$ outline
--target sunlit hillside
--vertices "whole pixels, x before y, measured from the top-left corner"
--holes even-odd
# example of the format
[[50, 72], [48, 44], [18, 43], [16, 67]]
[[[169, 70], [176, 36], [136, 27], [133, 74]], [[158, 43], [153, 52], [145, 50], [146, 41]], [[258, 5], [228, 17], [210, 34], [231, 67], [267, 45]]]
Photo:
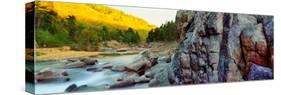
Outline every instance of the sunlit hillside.
[[64, 2], [39, 2], [38, 5], [41, 9], [45, 9], [49, 11], [53, 11], [57, 13], [59, 17], [66, 18], [69, 16], [75, 16], [77, 20], [84, 22], [95, 24], [104, 24], [112, 26], [119, 29], [123, 29], [124, 30], [129, 28], [130, 27], [134, 29], [135, 30], [141, 30], [148, 31], [154, 28], [155, 28], [155, 26], [150, 24], [144, 20], [140, 18], [125, 13], [119, 10], [115, 9], [109, 7], [104, 5], [90, 4], [67, 3], [66, 3]]

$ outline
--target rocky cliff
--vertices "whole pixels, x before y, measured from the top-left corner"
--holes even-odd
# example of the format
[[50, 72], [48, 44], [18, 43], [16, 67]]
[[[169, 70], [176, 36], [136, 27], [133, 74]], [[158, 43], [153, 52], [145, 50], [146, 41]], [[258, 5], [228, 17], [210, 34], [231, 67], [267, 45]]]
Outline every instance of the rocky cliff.
[[176, 17], [176, 22], [178, 33], [180, 46], [173, 58], [172, 67], [176, 77], [177, 84], [189, 84], [208, 83], [221, 82], [244, 81], [250, 80], [273, 79], [273, 16], [257, 15], [242, 14], [209, 12], [197, 11], [192, 11], [178, 10]]

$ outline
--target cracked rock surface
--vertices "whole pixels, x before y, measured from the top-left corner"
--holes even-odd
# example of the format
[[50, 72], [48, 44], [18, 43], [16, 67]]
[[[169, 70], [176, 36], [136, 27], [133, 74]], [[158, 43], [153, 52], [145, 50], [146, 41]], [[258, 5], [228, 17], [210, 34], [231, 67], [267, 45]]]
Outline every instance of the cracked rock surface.
[[225, 13], [179, 10], [176, 16], [176, 24], [178, 32], [178, 41], [180, 44], [179, 48], [176, 52], [172, 60], [172, 67], [178, 84], [190, 84], [207, 83], [222, 82], [243, 81], [259, 79], [273, 79], [273, 35], [273, 16], [241, 14]]

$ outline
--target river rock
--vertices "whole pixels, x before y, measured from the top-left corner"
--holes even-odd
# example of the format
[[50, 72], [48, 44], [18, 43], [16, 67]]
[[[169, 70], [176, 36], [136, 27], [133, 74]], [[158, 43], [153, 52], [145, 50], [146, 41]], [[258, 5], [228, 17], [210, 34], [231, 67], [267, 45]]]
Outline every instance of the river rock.
[[87, 89], [88, 86], [86, 85], [77, 86], [76, 84], [71, 84], [73, 85], [68, 86], [65, 91], [65, 92], [69, 92], [82, 91], [85, 89]]
[[70, 92], [77, 91], [78, 87], [76, 84], [71, 84], [73, 85], [68, 86], [65, 91], [66, 92]]
[[105, 64], [107, 65], [102, 66], [102, 69], [112, 69], [113, 65], [109, 64]]
[[171, 61], [171, 56], [162, 56], [164, 57], [159, 57], [157, 61], [161, 63], [165, 62], [166, 63], [170, 63]]
[[125, 80], [127, 81], [122, 81], [112, 85], [108, 88], [112, 89], [121, 88], [135, 85], [136, 84], [134, 80]]
[[136, 59], [136, 60], [131, 63], [130, 63], [125, 66], [125, 70], [131, 72], [135, 72], [141, 75], [143, 75], [147, 69], [148, 70], [151, 66], [151, 64], [150, 60], [144, 57], [143, 57]]
[[150, 62], [149, 64], [152, 66], [156, 66], [154, 65], [158, 64], [158, 58], [152, 58], [151, 57]]
[[118, 52], [125, 52], [131, 49], [129, 48], [122, 48], [115, 50]]
[[135, 72], [139, 74], [140, 76], [142, 75], [153, 66], [159, 63], [158, 62], [157, 60], [159, 59], [149, 50], [145, 50], [143, 51], [139, 54], [139, 55], [133, 62], [128, 64], [125, 66], [125, 70], [131, 72]]
[[141, 51], [139, 55], [142, 55], [140, 56], [146, 59], [155, 58], [156, 56], [157, 55], [153, 54], [151, 50], [148, 49], [146, 50]]
[[98, 63], [98, 60], [93, 58], [83, 58], [81, 59], [80, 60], [80, 61], [85, 63], [87, 65], [94, 65]]
[[121, 65], [113, 65], [111, 69], [113, 71], [121, 72], [125, 70], [125, 66]]
[[147, 71], [146, 71], [144, 75], [145, 77], [149, 78], [153, 78], [153, 76], [151, 72], [151, 70]]
[[144, 66], [149, 64], [151, 62], [149, 60], [145, 59], [139, 59], [137, 60], [133, 61], [135, 62], [129, 63], [126, 67], [126, 68], [132, 70], [132, 71], [136, 71], [137, 73], [138, 69], [139, 71], [141, 67], [142, 68]]
[[87, 71], [98, 72], [102, 71], [102, 69], [97, 67], [91, 67], [86, 69]]
[[150, 82], [151, 79], [146, 77], [147, 76], [142, 75], [144, 76], [139, 77], [136, 79], [135, 80], [136, 83], [146, 83]]
[[75, 62], [79, 60], [80, 59], [67, 59], [67, 62]]
[[86, 63], [79, 61], [74, 61], [76, 62], [71, 62], [64, 65], [64, 68], [68, 68], [66, 69], [73, 68], [81, 68], [86, 66]]
[[138, 79], [140, 77], [137, 73], [133, 72], [125, 72], [125, 74], [119, 78], [118, 77], [117, 81], [121, 81], [134, 80]]
[[62, 79], [66, 81], [69, 81], [70, 79], [68, 76], [70, 75], [65, 71], [63, 72], [54, 70], [47, 68], [48, 69], [44, 69], [40, 71], [40, 72], [36, 74], [35, 79], [37, 82], [49, 81], [57, 79]]
[[158, 64], [151, 68], [152, 71], [151, 71], [153, 79], [152, 78], [149, 82], [149, 86], [151, 87], [160, 86], [166, 86], [174, 84], [175, 79], [174, 81], [174, 79], [175, 77], [170, 67], [171, 67], [171, 64]]

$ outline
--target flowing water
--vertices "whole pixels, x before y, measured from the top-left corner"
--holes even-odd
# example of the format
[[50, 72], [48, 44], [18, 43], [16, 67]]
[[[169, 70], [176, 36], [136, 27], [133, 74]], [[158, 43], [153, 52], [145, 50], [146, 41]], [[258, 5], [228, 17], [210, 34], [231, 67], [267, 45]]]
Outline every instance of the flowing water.
[[[111, 71], [110, 69], [105, 69], [101, 71], [97, 72], [88, 71], [84, 68], [62, 69], [63, 66], [62, 63], [47, 62], [43, 62], [41, 63], [37, 63], [36, 66], [36, 71], [41, 70], [39, 69], [50, 68], [55, 69], [59, 71], [66, 71], [68, 72], [70, 77], [70, 81], [57, 80], [44, 83], [36, 83], [35, 87], [35, 91], [37, 94], [56, 93], [63, 93], [67, 87], [68, 87], [73, 84], [76, 84], [77, 86], [86, 85], [89, 87], [101, 88], [96, 90], [105, 90], [105, 88], [103, 89], [103, 87], [116, 83], [116, 79], [121, 77], [125, 74], [124, 73]], [[123, 64], [127, 64], [133, 61], [137, 56], [138, 55], [125, 55], [121, 56], [110, 56], [98, 59], [99, 63], [94, 66], [101, 66], [104, 64], [112, 64], [116, 65]], [[142, 84], [138, 85], [136, 85], [133, 87], [130, 88], [138, 88], [145, 87], [148, 85]], [[96, 89], [91, 89], [94, 90]]]

